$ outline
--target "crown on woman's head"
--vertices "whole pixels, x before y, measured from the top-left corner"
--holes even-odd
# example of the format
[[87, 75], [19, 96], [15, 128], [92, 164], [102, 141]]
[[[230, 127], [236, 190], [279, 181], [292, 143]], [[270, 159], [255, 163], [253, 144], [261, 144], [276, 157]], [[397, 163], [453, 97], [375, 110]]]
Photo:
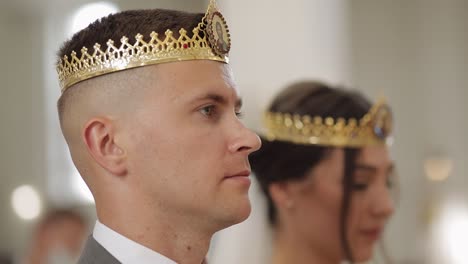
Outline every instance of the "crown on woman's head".
[[326, 146], [343, 147], [360, 147], [376, 145], [390, 145], [392, 141], [393, 120], [392, 113], [389, 106], [382, 99], [370, 109], [370, 111], [359, 120], [351, 118], [347, 120], [343, 118], [336, 119], [329, 117], [324, 118], [318, 116], [312, 117], [308, 115], [299, 115], [287, 113], [269, 112], [265, 113], [265, 125], [267, 130], [266, 139], [272, 141], [276, 140], [289, 142], [297, 144]]
[[102, 75], [132, 68], [169, 62], [191, 60], [213, 60], [228, 63], [228, 55], [231, 45], [230, 35], [227, 25], [223, 16], [217, 9], [215, 0], [210, 0], [208, 8], [202, 20], [192, 31], [193, 35], [190, 37], [184, 28], [179, 30], [179, 37], [175, 38], [174, 33], [169, 29], [165, 32], [165, 36], [159, 36], [154, 31], [150, 35], [150, 40], [146, 43], [140, 33], [135, 36], [135, 43], [131, 44], [126, 36], [122, 36], [120, 47], [115, 46], [113, 40], [107, 41], [107, 49], [101, 51], [101, 45], [97, 43], [93, 46], [94, 50], [90, 55], [86, 47], [82, 47], [80, 58], [74, 50], [69, 57], [66, 55], [57, 63], [57, 70], [62, 93], [71, 86], [79, 82]]

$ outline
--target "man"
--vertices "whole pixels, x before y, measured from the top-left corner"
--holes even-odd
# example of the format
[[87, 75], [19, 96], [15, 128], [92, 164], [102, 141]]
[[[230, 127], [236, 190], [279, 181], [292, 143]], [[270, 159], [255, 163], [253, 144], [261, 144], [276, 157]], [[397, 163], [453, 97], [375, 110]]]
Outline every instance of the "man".
[[78, 213], [70, 209], [54, 209], [45, 214], [35, 228], [29, 250], [25, 257], [24, 264], [46, 264], [61, 263], [59, 264], [75, 263], [79, 256], [82, 245], [86, 238], [87, 224], [85, 219]]
[[66, 42], [59, 53], [58, 71], [62, 92], [58, 105], [61, 127], [75, 165], [91, 190], [95, 199], [98, 218], [93, 234], [86, 246], [79, 263], [174, 263], [201, 264], [206, 255], [212, 235], [222, 229], [245, 220], [251, 211], [248, 196], [250, 167], [247, 156], [261, 146], [258, 136], [246, 128], [239, 119], [241, 103], [228, 63], [228, 53], [216, 47], [217, 40], [210, 27], [213, 20], [224, 20], [212, 0], [205, 14], [194, 14], [170, 10], [149, 10], [127, 11], [112, 15], [95, 22]]

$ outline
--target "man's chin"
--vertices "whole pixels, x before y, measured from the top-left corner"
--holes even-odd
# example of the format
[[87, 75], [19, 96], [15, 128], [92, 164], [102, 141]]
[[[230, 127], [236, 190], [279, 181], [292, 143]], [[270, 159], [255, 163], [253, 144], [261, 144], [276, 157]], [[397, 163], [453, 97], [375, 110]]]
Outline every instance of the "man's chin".
[[250, 202], [250, 200], [247, 200], [247, 203], [243, 209], [239, 212], [237, 220], [235, 224], [241, 223], [242, 222], [246, 220], [247, 220], [251, 213], [252, 209]]
[[235, 225], [245, 221], [250, 215], [252, 208], [249, 200], [246, 196], [246, 200], [241, 203], [243, 204], [237, 204], [237, 205], [230, 208], [226, 208], [224, 209], [229, 209], [229, 213], [228, 211], [222, 218], [221, 223], [221, 229], [227, 228], [233, 225]]

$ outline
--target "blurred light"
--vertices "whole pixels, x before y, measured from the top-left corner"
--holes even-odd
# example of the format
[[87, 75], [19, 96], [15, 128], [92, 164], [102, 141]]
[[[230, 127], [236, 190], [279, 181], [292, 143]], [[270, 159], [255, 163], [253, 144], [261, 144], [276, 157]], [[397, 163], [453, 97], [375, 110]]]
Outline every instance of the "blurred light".
[[72, 182], [72, 186], [73, 190], [80, 200], [84, 201], [82, 202], [90, 203], [90, 204], [94, 203], [94, 198], [89, 188], [84, 181], [75, 167], [73, 167]]
[[468, 263], [468, 252], [466, 248], [468, 244], [468, 207], [456, 203], [452, 203], [447, 206], [447, 208], [443, 211], [438, 232], [441, 245], [440, 245], [444, 252], [447, 259], [447, 263], [458, 264], [464, 264]]
[[91, 23], [98, 19], [108, 15], [114, 13], [118, 12], [119, 10], [118, 6], [110, 2], [97, 2], [93, 3], [87, 4], [78, 9], [74, 15], [72, 20], [71, 29], [71, 33], [73, 34], [87, 27]]
[[453, 167], [453, 162], [451, 159], [443, 157], [431, 157], [433, 158], [428, 158], [424, 163], [424, 168], [427, 178], [432, 181], [443, 181], [447, 179], [450, 175], [452, 173]]
[[39, 195], [35, 189], [31, 186], [27, 185], [23, 185], [15, 189], [12, 194], [12, 206], [16, 214], [22, 219], [26, 220], [30, 220], [34, 219], [38, 217], [41, 211], [41, 201]]

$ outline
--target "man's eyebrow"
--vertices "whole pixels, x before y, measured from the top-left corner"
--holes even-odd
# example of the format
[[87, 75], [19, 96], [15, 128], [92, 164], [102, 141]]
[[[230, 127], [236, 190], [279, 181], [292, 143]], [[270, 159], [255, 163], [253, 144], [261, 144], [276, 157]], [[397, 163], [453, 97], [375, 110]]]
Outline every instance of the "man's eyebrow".
[[[208, 93], [201, 96], [195, 98], [193, 101], [200, 101], [207, 100], [211, 100], [215, 102], [223, 105], [227, 105], [229, 101], [230, 100], [226, 97], [222, 95], [215, 93]], [[235, 107], [237, 108], [241, 108], [243, 104], [242, 98], [238, 97], [236, 98]]]

